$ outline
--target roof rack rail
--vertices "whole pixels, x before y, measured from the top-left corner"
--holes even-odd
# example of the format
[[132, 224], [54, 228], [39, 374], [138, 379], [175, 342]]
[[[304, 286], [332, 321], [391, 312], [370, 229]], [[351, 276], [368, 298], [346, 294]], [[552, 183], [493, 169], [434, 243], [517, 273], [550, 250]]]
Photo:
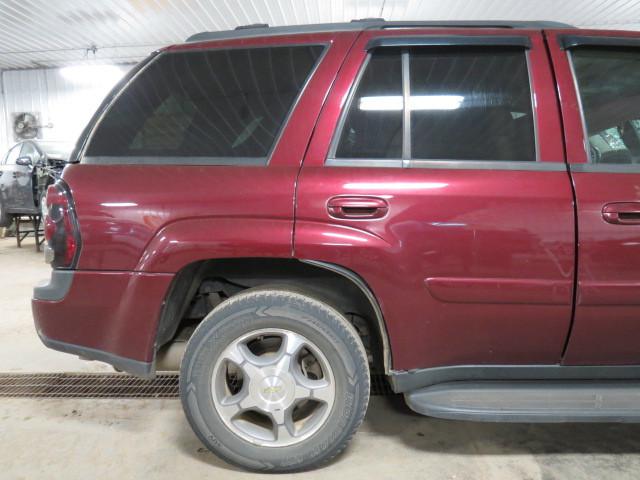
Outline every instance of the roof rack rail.
[[268, 24], [259, 23], [240, 26], [233, 30], [206, 32], [197, 33], [187, 38], [185, 42], [194, 42], [224, 40], [265, 36], [289, 35], [294, 34], [305, 34], [342, 31], [359, 31], [369, 29], [416, 28], [503, 28], [542, 29], [567, 29], [576, 27], [564, 23], [549, 21], [505, 21], [501, 20], [493, 21], [388, 21], [378, 18], [364, 18], [341, 23], [311, 24], [269, 27]]
[[350, 23], [372, 22], [385, 22], [385, 19], [380, 17], [364, 17], [366, 18], [354, 19], [350, 20]]
[[254, 24], [241, 25], [234, 28], [234, 30], [241, 30], [259, 28], [269, 28], [269, 24], [265, 23], [252, 23]]
[[520, 28], [524, 29], [567, 28], [576, 28], [575, 26], [564, 23], [552, 21], [519, 21], [489, 20], [453, 20], [451, 21], [395, 21], [383, 22], [381, 28], [385, 29], [389, 28], [436, 27], [454, 28], [458, 27], [463, 28]]

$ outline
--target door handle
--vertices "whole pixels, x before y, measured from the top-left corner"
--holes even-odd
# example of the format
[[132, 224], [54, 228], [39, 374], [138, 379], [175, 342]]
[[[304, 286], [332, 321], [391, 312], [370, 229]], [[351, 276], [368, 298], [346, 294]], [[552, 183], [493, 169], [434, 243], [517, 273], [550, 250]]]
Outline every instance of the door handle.
[[378, 197], [354, 196], [337, 196], [330, 199], [327, 203], [327, 208], [329, 215], [335, 218], [348, 219], [369, 219], [382, 218], [387, 214], [389, 207], [387, 201]]
[[612, 224], [629, 225], [640, 225], [640, 202], [618, 202], [614, 203], [605, 204], [602, 210], [602, 215], [605, 221]]

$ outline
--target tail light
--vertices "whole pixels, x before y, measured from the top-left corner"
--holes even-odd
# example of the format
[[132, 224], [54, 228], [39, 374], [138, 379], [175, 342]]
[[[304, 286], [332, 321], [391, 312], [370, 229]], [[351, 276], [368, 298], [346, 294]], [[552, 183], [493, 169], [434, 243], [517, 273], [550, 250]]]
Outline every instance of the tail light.
[[72, 197], [68, 186], [61, 180], [48, 187], [46, 199], [47, 214], [45, 218], [45, 237], [47, 244], [45, 251], [46, 260], [55, 268], [70, 269], [75, 267], [80, 249], [80, 235]]

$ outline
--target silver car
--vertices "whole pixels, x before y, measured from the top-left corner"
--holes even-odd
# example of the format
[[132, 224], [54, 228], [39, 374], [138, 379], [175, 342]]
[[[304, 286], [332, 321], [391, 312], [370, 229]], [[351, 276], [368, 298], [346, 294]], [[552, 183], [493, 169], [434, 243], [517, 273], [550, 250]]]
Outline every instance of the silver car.
[[15, 215], [37, 215], [41, 214], [47, 187], [53, 182], [64, 166], [67, 160], [59, 155], [47, 155], [37, 143], [30, 140], [25, 140], [12, 147], [0, 162], [0, 227], [10, 226]]

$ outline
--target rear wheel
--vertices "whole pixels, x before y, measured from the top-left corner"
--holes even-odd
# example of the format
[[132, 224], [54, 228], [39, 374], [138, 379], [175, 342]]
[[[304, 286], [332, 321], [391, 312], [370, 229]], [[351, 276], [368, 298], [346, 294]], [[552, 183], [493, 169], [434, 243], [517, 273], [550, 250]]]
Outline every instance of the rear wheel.
[[181, 367], [180, 387], [183, 406], [191, 426], [208, 448], [227, 461], [248, 469], [278, 472], [304, 470], [324, 463], [342, 451], [362, 421], [369, 399], [369, 374], [366, 353], [355, 330], [340, 313], [322, 302], [293, 291], [256, 289], [236, 295], [213, 310], [198, 327], [189, 341]]
[[2, 202], [0, 200], [0, 228], [5, 227], [9, 227], [11, 224], [13, 220], [12, 216], [11, 216], [7, 213], [5, 208]]

